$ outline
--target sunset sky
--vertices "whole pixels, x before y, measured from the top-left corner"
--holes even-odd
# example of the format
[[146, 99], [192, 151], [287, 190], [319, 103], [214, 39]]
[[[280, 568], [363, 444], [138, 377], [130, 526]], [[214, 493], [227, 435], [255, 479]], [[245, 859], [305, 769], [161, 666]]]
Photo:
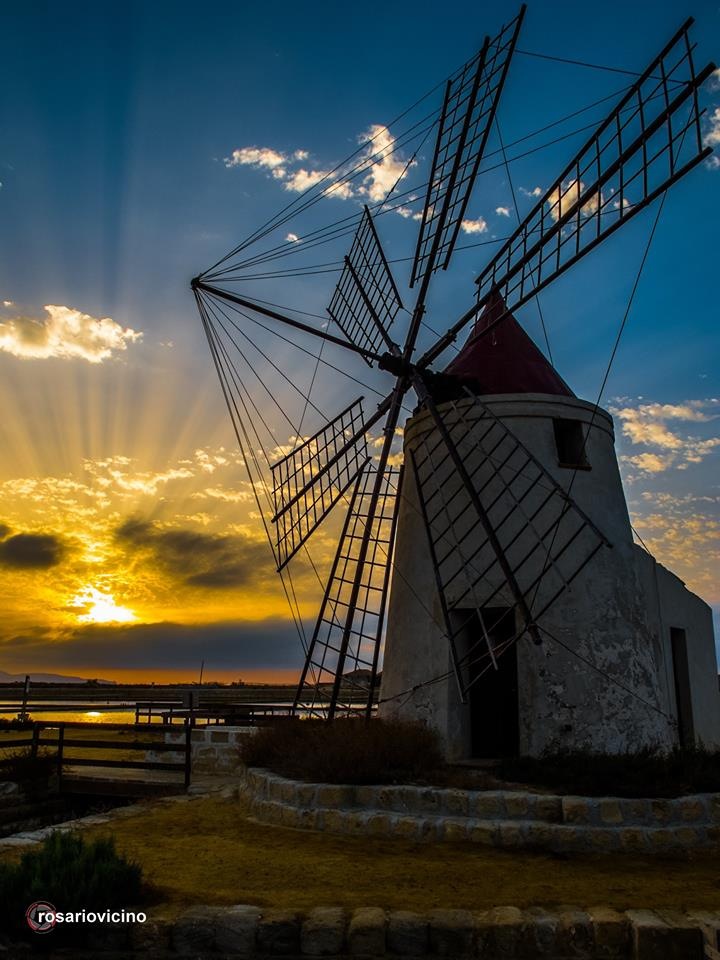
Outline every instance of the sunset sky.
[[[4, 46], [0, 72], [0, 671], [49, 671], [118, 679], [194, 679], [204, 659], [206, 679], [294, 679], [303, 657], [217, 382], [189, 282], [371, 136], [398, 136], [391, 121], [475, 52], [483, 37], [516, 15], [516, 3], [366, 3], [353, 10], [337, 3], [252, 5], [223, 2], [27, 3], [0, 10]], [[712, 157], [670, 191], [601, 403], [615, 415], [619, 455], [634, 526], [652, 552], [720, 612], [720, 391], [719, 284], [720, 162]], [[613, 105], [613, 98], [529, 140], [520, 139], [623, 89], [632, 79], [626, 74], [539, 59], [534, 52], [639, 72], [689, 14], [696, 16], [697, 64], [720, 59], [720, 10], [716, 1], [608, 3], [582, 8], [569, 0], [531, 2], [498, 116], [522, 216]], [[655, 214], [647, 210], [540, 296], [555, 364], [578, 395], [595, 402]], [[262, 246], [298, 247], [299, 263], [317, 274], [247, 281], [253, 296], [321, 315], [340, 272], [333, 267], [350, 244], [347, 236], [303, 254], [303, 237], [315, 228], [358, 212], [407, 170], [408, 184], [431, 160], [432, 138], [399, 151], [357, 185], [285, 223]], [[313, 358], [250, 328], [249, 365], [265, 375], [260, 349], [291, 374], [300, 392], [278, 380], [276, 397], [305, 435], [362, 393], [370, 413], [390, 379], [330, 345], [315, 378]], [[434, 287], [427, 324], [441, 331], [473, 302], [473, 280], [516, 222], [509, 182], [495, 155], [495, 169], [480, 177], [468, 209], [453, 267]], [[404, 295], [417, 230], [414, 208], [383, 216], [379, 228]], [[293, 571], [300, 609], [309, 626], [317, 609], [321, 585], [302, 558]], [[720, 150], [720, 77], [718, 72], [702, 91], [705, 140]], [[321, 577], [328, 568], [339, 518], [334, 516], [311, 541]], [[529, 333], [544, 347], [534, 303], [517, 312]], [[275, 452], [288, 447], [292, 426], [274, 417]], [[315, 410], [300, 399], [312, 382]], [[439, 107], [440, 89], [425, 102], [428, 111]], [[312, 337], [296, 340], [315, 353]], [[495, 131], [487, 150], [499, 150]]]

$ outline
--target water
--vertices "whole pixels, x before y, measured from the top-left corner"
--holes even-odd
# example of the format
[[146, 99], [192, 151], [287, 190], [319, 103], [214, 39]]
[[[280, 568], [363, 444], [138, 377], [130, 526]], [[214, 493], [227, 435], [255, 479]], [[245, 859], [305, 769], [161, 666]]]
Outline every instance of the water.
[[[82, 701], [57, 701], [47, 700], [33, 706], [32, 702], [27, 705], [32, 720], [53, 722], [62, 721], [72, 722], [79, 721], [93, 723], [135, 723], [135, 706], [128, 703], [103, 703], [93, 704], [92, 709], [77, 709], [81, 706], [89, 706]], [[19, 714], [20, 704], [10, 709], [0, 709], [0, 718], [7, 719], [14, 719]], [[9, 705], [5, 703], [1, 706], [5, 708]], [[155, 717], [152, 722], [157, 722]]]
[[[56, 700], [48, 699], [28, 702], [28, 711], [32, 720], [51, 722], [64, 721], [68, 722], [105, 723], [135, 723], [135, 701], [105, 701], [89, 703], [85, 700]], [[17, 717], [21, 708], [19, 700], [11, 704], [9, 699], [0, 703], [0, 718], [11, 720]], [[268, 707], [289, 708], [292, 704], [292, 700], [282, 702], [274, 701], [265, 705]], [[159, 715], [153, 714], [150, 723], [161, 723], [162, 719]], [[147, 716], [140, 716], [140, 723], [148, 723]], [[207, 722], [201, 715], [199, 722]], [[217, 707], [227, 704], [218, 703]], [[254, 701], [259, 705], [262, 701]], [[159, 711], [165, 708], [155, 708]]]

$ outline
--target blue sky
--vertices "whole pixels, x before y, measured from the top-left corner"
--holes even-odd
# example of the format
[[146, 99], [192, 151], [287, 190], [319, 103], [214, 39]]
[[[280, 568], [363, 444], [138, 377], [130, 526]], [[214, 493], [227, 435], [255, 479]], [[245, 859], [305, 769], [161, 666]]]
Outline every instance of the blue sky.
[[[291, 169], [327, 169], [357, 147], [358, 138], [374, 125], [385, 124], [472, 54], [484, 37], [516, 13], [515, 3], [367, 3], [355, 9], [332, 3], [248, 5], [211, 2], [35, 3], [4, 5], [0, 23], [6, 41], [0, 69], [0, 297], [0, 325], [19, 317], [48, 322], [47, 304], [114, 322], [107, 360], [1, 352], [4, 463], [0, 470], [9, 527], [38, 531], [44, 522], [38, 497], [29, 501], [19, 480], [43, 480], [47, 492], [71, 478], [99, 476], [110, 458], [125, 458], [122, 489], [163, 495], [158, 499], [112, 501], [105, 505], [106, 534], [131, 513], [217, 537], [248, 534], [247, 508], [216, 498], [226, 512], [192, 511], [187, 503], [203, 499], [198, 477], [164, 476], [234, 443], [189, 289], [189, 281], [295, 195], [265, 166], [226, 163], [240, 149], [308, 154]], [[629, 503], [638, 529], [657, 555], [718, 607], [717, 568], [720, 555], [719, 419], [718, 250], [720, 170], [706, 163], [671, 190], [602, 402], [614, 410]], [[713, 3], [610, 3], [601, 7], [564, 2], [530, 3], [519, 49], [640, 71], [690, 13], [696, 17], [697, 64], [720, 59], [720, 5]], [[655, 212], [648, 211], [540, 296], [557, 367], [579, 395], [595, 400]], [[625, 86], [623, 75], [516, 55], [498, 112], [506, 144]], [[434, 289], [428, 320], [439, 330], [472, 302], [473, 281], [494, 246], [461, 251]], [[535, 187], [548, 187], [587, 131], [511, 164], [522, 214], [530, 208]], [[496, 211], [512, 202], [503, 170], [481, 177], [466, 215], [485, 226], [474, 241], [506, 236], [512, 221]], [[330, 299], [334, 274], [256, 286], [270, 299], [319, 313]], [[354, 212], [358, 200], [329, 199], [296, 225], [290, 221], [273, 242]], [[380, 230], [392, 259], [411, 254], [417, 225], [400, 217], [386, 216]], [[358, 393], [341, 379], [328, 377], [316, 385], [318, 404], [333, 411]], [[203, 597], [191, 597], [189, 619], [177, 608], [148, 606], [142, 619], [202, 624]], [[244, 620], [230, 593], [216, 604], [216, 621]], [[720, 80], [702, 93], [710, 117], [720, 105]], [[56, 523], [66, 531], [82, 521], [76, 501]], [[336, 259], [348, 242], [315, 251], [317, 262]], [[539, 338], [537, 315], [529, 304], [518, 317]], [[107, 573], [100, 589], [117, 598], [124, 588]], [[219, 645], [218, 670], [231, 670], [229, 647]], [[603, 117], [607, 104], [583, 115], [578, 124]], [[357, 375], [382, 383], [358, 361]], [[204, 474], [214, 482], [226, 463]]]

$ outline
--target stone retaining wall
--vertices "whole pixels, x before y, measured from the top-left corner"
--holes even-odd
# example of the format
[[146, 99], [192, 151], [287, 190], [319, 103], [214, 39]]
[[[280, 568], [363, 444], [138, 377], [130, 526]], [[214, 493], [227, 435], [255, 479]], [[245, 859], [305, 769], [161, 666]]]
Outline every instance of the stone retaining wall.
[[267, 822], [344, 834], [403, 837], [407, 839], [474, 842], [503, 847], [532, 847], [560, 852], [621, 850], [639, 852], [673, 853], [699, 847], [720, 849], [720, 794], [706, 794], [667, 800], [566, 797], [518, 791], [476, 791], [406, 786], [351, 786], [304, 783], [282, 778], [267, 771], [254, 769], [244, 771], [239, 793], [257, 818]]
[[[222, 776], [239, 772], [242, 766], [239, 756], [239, 745], [242, 739], [254, 733], [254, 728], [214, 724], [194, 727], [191, 734], [192, 756], [192, 774], [201, 776], [210, 775]], [[171, 726], [165, 732], [164, 739], [165, 743], [177, 743], [179, 750], [184, 750], [185, 740], [185, 726]], [[148, 751], [147, 759], [167, 759], [168, 754], [160, 754]]]
[[521, 910], [509, 905], [479, 912], [439, 909], [424, 914], [408, 911], [385, 911], [374, 906], [347, 912], [339, 907], [318, 907], [303, 915], [293, 911], [238, 905], [230, 907], [193, 907], [173, 922], [152, 921], [130, 928], [110, 930], [104, 937], [105, 950], [114, 935], [116, 949], [131, 949], [130, 957], [206, 957], [220, 955], [226, 958], [310, 957], [361, 958], [368, 960], [409, 957], [485, 958], [491, 960], [530, 958], [589, 960], [705, 960], [705, 945], [719, 946], [720, 914], [703, 912], [683, 914], [638, 910], [621, 913], [603, 907], [584, 910], [569, 906], [549, 912], [539, 908]]

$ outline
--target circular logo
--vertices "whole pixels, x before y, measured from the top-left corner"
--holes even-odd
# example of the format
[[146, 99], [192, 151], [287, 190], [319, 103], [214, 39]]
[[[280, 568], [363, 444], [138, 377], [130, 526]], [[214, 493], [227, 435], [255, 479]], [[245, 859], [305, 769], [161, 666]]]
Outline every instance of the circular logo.
[[42, 934], [50, 932], [55, 927], [56, 921], [56, 910], [53, 905], [43, 901], [39, 901], [32, 904], [27, 908], [25, 916], [30, 929], [37, 933]]

